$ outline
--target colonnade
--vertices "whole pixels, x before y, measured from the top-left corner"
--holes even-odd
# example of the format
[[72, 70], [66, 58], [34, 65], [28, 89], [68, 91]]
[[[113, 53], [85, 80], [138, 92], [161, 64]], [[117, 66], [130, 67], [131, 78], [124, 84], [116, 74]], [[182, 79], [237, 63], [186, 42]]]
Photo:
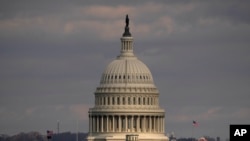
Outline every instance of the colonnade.
[[165, 117], [162, 115], [113, 115], [89, 115], [89, 132], [116, 132], [135, 132], [162, 133], [166, 132], [164, 131]]
[[158, 105], [159, 101], [157, 96], [145, 95], [147, 96], [120, 96], [104, 95], [99, 95], [95, 97], [95, 105]]
[[126, 38], [127, 39], [121, 38], [121, 46], [122, 44], [121, 51], [124, 52], [133, 52], [133, 40], [131, 37], [130, 39]]

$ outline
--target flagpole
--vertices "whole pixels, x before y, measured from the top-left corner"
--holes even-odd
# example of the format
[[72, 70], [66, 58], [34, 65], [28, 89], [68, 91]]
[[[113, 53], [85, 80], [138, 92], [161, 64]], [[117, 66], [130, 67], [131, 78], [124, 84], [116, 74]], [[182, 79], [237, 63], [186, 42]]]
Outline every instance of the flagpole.
[[193, 139], [191, 140], [194, 140], [194, 126], [193, 124], [192, 131], [192, 137]]

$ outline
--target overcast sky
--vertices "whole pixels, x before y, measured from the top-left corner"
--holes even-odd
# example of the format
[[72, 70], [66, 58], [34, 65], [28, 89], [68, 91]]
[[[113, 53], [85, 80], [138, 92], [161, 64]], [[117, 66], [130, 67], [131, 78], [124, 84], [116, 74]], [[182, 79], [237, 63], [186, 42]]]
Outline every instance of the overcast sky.
[[[76, 132], [76, 123], [79, 122], [79, 132], [88, 132], [88, 108], [93, 107], [94, 101], [94, 92], [99, 83], [102, 73], [109, 62], [119, 55], [120, 47], [120, 41], [124, 28], [125, 15], [129, 13], [130, 21], [130, 30], [134, 38], [134, 52], [150, 69], [153, 75], [155, 83], [160, 92], [160, 106], [166, 110], [166, 133], [174, 131], [177, 137], [188, 137], [193, 136], [197, 138], [206, 135], [214, 137], [219, 136], [224, 139], [229, 137], [229, 124], [249, 124], [250, 112], [250, 2], [241, 0], [177, 1], [105, 1], [101, 1], [35, 0], [1, 0], [0, 5], [0, 134], [15, 134], [21, 132], [38, 131], [44, 134], [47, 129], [56, 130], [57, 121], [60, 120], [60, 131]], [[192, 120], [196, 120], [199, 124], [198, 128], [192, 129]]]

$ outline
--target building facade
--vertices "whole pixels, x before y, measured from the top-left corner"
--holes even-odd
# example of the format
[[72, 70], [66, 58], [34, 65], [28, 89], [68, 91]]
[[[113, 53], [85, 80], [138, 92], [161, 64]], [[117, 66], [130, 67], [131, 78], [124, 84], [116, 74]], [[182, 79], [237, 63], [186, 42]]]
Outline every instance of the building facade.
[[89, 109], [89, 133], [87, 139], [89, 141], [138, 141], [168, 141], [168, 137], [165, 134], [165, 111], [159, 107], [159, 93], [154, 83], [152, 75], [148, 67], [135, 56], [133, 52], [133, 38], [129, 30], [129, 19], [126, 15], [126, 23], [125, 30], [121, 39], [121, 48], [120, 55], [109, 64], [104, 71], [101, 78], [100, 85], [96, 88], [95, 95], [95, 106]]

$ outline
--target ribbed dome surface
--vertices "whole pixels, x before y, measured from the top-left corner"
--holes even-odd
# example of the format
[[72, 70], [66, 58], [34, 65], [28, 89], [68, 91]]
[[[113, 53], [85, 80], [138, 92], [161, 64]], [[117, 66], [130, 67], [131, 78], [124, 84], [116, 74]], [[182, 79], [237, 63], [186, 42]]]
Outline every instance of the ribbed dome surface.
[[101, 84], [116, 83], [139, 83], [143, 84], [148, 83], [153, 84], [153, 79], [150, 71], [146, 65], [135, 57], [131, 58], [131, 57], [127, 58], [118, 58], [110, 63], [105, 70], [102, 76], [101, 83]]

